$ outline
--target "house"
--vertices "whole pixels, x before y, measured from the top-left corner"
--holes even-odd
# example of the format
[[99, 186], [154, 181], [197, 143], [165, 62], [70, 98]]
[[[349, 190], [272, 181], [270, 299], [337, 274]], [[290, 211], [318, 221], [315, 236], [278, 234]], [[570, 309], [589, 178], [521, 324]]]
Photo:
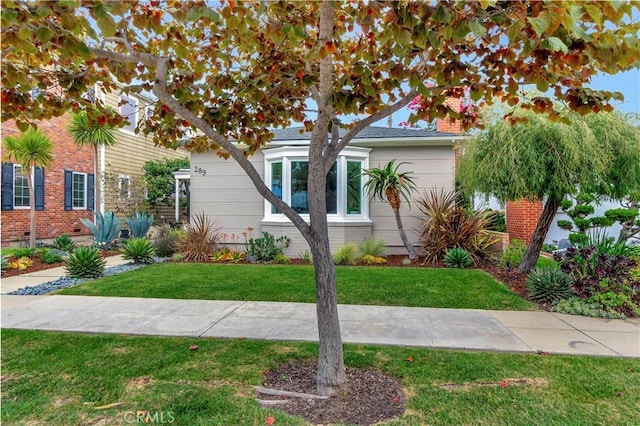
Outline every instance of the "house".
[[[36, 235], [39, 240], [53, 239], [64, 233], [74, 237], [90, 235], [89, 230], [81, 223], [80, 218], [93, 219], [94, 211], [104, 212], [109, 210], [117, 212], [120, 217], [130, 214], [132, 210], [143, 205], [145, 192], [142, 180], [143, 166], [146, 161], [168, 158], [184, 158], [188, 156], [184, 149], [172, 150], [155, 146], [150, 139], [133, 131], [146, 112], [151, 102], [143, 97], [133, 97], [112, 93], [100, 93], [101, 101], [117, 110], [129, 119], [130, 125], [115, 130], [116, 144], [110, 147], [101, 147], [98, 152], [98, 174], [94, 172], [94, 148], [76, 146], [67, 131], [71, 118], [69, 113], [37, 124], [54, 143], [53, 163], [45, 170], [38, 170], [35, 174], [35, 185], [37, 230]], [[29, 239], [29, 192], [20, 165], [4, 162], [2, 166], [2, 228], [1, 232], [2, 246], [17, 245]], [[9, 135], [19, 135], [19, 131], [13, 122], [2, 122], [2, 137]], [[99, 205], [95, 206], [94, 195], [96, 190], [101, 192]], [[173, 215], [173, 208], [167, 208], [165, 213], [170, 219]]]
[[[361, 176], [361, 170], [374, 167], [382, 167], [391, 160], [410, 163], [402, 166], [400, 171], [411, 171], [418, 188], [414, 198], [424, 191], [433, 188], [454, 189], [455, 152], [453, 147], [464, 138], [457, 123], [444, 120], [437, 125], [437, 130], [428, 130], [376, 127], [366, 128], [343, 150], [328, 176], [327, 201], [330, 241], [332, 252], [347, 243], [358, 243], [368, 237], [385, 240], [390, 254], [405, 252], [397, 230], [394, 213], [387, 203], [370, 200], [363, 188], [365, 177]], [[241, 236], [249, 228], [253, 228], [251, 235], [257, 238], [264, 230], [278, 237], [286, 234], [293, 241], [285, 253], [292, 257], [308, 249], [307, 243], [287, 218], [261, 197], [241, 168], [232, 160], [223, 160], [213, 152], [195, 153], [191, 155], [190, 210], [192, 215], [203, 213], [215, 221], [215, 227], [220, 227], [220, 233]], [[272, 191], [279, 195], [305, 218], [307, 212], [306, 195], [307, 160], [310, 134], [298, 128], [275, 130], [275, 138], [250, 158], [256, 168]], [[416, 242], [420, 220], [413, 216], [418, 214], [417, 209], [411, 209], [404, 203], [401, 213], [411, 241]], [[242, 250], [242, 236], [236, 248]]]

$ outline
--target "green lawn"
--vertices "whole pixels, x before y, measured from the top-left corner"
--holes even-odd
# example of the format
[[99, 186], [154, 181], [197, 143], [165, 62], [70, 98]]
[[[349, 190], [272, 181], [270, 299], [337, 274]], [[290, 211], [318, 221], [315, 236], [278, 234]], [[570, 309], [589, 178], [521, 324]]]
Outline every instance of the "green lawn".
[[[188, 299], [269, 301], [290, 302], [315, 302], [315, 289], [313, 268], [309, 266], [161, 263], [120, 274], [95, 280], [78, 286], [62, 290], [57, 294]], [[456, 308], [502, 310], [535, 310], [535, 305], [509, 291], [508, 288], [483, 271], [472, 269], [466, 270], [437, 268], [383, 267], [338, 267], [338, 302], [344, 304], [384, 305], [393, 306]]]
[[[303, 425], [302, 420], [256, 405], [252, 386], [261, 384], [263, 371], [286, 361], [313, 359], [317, 353], [316, 344], [238, 340], [88, 335], [2, 329], [2, 424], [122, 424], [125, 414], [132, 411], [171, 412], [176, 425], [264, 425], [267, 416], [275, 416], [277, 425]], [[345, 345], [345, 362], [350, 367], [373, 367], [400, 379], [409, 397], [405, 416], [386, 423], [393, 425], [444, 424], [526, 425], [537, 424], [578, 425], [640, 425], [640, 411], [637, 404], [640, 393], [640, 367], [637, 359], [463, 352], [456, 352], [399, 347]], [[484, 385], [511, 379], [531, 379], [530, 384], [501, 386]], [[461, 386], [453, 389], [444, 389], [438, 386], [449, 383]], [[112, 408], [96, 408], [113, 403], [123, 404]], [[189, 351], [189, 345], [199, 345], [198, 351]], [[411, 355], [413, 362], [405, 361]]]

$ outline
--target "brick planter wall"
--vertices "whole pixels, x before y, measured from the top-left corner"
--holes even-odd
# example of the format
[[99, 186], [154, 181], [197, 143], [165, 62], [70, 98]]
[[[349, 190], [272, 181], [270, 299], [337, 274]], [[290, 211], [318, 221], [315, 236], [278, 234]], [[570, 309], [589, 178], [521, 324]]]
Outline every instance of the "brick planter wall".
[[[66, 233], [71, 236], [90, 235], [88, 229], [80, 222], [80, 218], [93, 219], [93, 212], [85, 210], [64, 211], [64, 169], [85, 173], [93, 173], [94, 167], [94, 152], [92, 147], [79, 147], [73, 144], [72, 138], [66, 131], [69, 121], [69, 115], [38, 123], [38, 127], [49, 137], [54, 144], [54, 159], [51, 165], [45, 169], [45, 211], [36, 211], [37, 239], [50, 239]], [[1, 212], [1, 230], [2, 246], [7, 246], [21, 240], [28, 240], [29, 224], [29, 209], [16, 209]], [[19, 131], [12, 121], [2, 122], [2, 138], [11, 135], [20, 135]]]
[[529, 243], [543, 209], [543, 203], [539, 201], [517, 200], [519, 201], [507, 201], [505, 214], [506, 218], [506, 229], [511, 241], [516, 238], [521, 240], [528, 244]]

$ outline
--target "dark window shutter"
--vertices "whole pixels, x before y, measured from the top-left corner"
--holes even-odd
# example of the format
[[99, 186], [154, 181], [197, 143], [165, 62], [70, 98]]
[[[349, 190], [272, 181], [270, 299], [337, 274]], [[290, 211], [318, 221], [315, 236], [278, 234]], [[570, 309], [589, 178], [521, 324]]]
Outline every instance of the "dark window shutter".
[[6, 163], [2, 165], [2, 170], [1, 175], [2, 179], [1, 188], [1, 210], [5, 211], [8, 210], [13, 210], [13, 191], [14, 169], [12, 163]]
[[45, 210], [45, 200], [44, 196], [45, 186], [45, 178], [44, 169], [36, 166], [34, 174], [35, 178], [34, 181], [35, 203], [35, 207], [36, 211], [41, 211]]
[[94, 174], [88, 174], [87, 177], [87, 208], [90, 212], [95, 210], [95, 178]]
[[73, 172], [69, 170], [65, 170], [64, 173], [64, 211], [73, 210], [73, 195], [72, 188], [73, 176]]

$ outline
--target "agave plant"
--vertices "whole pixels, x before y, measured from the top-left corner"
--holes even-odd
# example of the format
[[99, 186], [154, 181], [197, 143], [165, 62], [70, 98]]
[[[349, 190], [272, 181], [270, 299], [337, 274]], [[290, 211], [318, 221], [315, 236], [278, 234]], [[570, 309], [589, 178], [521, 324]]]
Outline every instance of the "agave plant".
[[448, 250], [446, 253], [443, 261], [444, 265], [450, 268], [459, 268], [463, 269], [468, 267], [473, 264], [471, 257], [468, 252], [464, 249], [460, 247], [455, 247]]
[[121, 225], [120, 220], [112, 211], [107, 211], [104, 216], [99, 212], [95, 213], [96, 221], [95, 226], [90, 220], [83, 218], [80, 219], [85, 226], [90, 230], [94, 237], [94, 245], [101, 249], [107, 249], [119, 234], [121, 230]]
[[527, 284], [531, 299], [537, 302], [544, 303], [552, 303], [572, 296], [572, 277], [556, 268], [548, 267], [536, 268], [528, 275]]
[[143, 238], [133, 238], [123, 242], [124, 247], [121, 250], [123, 254], [123, 258], [127, 260], [131, 260], [135, 263], [140, 263], [149, 264], [154, 262], [155, 251], [150, 240]]
[[154, 219], [154, 215], [148, 216], [145, 212], [141, 213], [136, 212], [132, 217], [126, 217], [125, 220], [128, 225], [132, 235], [132, 238], [144, 238], [149, 230], [152, 224]]
[[75, 243], [68, 234], [63, 234], [53, 240], [53, 247], [59, 250], [66, 252], [72, 252], [75, 247]]
[[94, 247], [81, 247], [77, 249], [65, 259], [66, 263], [65, 270], [68, 276], [74, 278], [95, 278], [100, 277], [103, 273], [106, 265], [106, 261], [102, 257], [99, 250]]

